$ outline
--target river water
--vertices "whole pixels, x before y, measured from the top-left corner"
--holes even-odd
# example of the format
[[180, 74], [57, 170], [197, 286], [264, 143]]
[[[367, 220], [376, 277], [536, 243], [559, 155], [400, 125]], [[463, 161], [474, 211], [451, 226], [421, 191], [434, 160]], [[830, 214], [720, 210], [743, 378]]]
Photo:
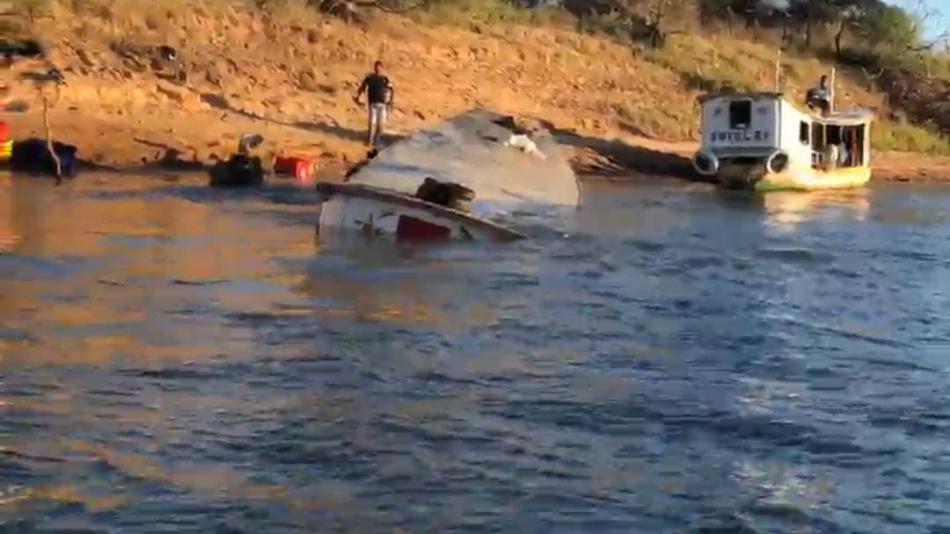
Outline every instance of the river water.
[[0, 178], [0, 532], [801, 532], [938, 533], [950, 527], [950, 238], [950, 188], [884, 185], [850, 193], [743, 196], [678, 182], [641, 182], [634, 186], [590, 185], [581, 209], [552, 222], [559, 231], [530, 228], [534, 239], [507, 246], [398, 247], [382, 244], [355, 248], [315, 244], [313, 196], [307, 191], [279, 187], [256, 193], [214, 192], [195, 182], [88, 176], [59, 188], [35, 180]]

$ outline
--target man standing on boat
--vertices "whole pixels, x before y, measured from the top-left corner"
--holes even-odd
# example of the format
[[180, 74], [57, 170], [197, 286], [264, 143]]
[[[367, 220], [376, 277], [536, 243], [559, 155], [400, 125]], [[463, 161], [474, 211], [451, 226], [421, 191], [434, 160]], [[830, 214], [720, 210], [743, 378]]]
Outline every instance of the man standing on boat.
[[387, 108], [392, 105], [393, 89], [388, 79], [383, 73], [383, 65], [381, 61], [376, 61], [372, 72], [365, 77], [360, 85], [354, 100], [358, 105], [362, 105], [361, 99], [362, 93], [367, 92], [368, 120], [367, 145], [376, 146], [384, 133], [387, 116]]
[[823, 115], [827, 116], [831, 110], [831, 99], [830, 92], [827, 86], [828, 79], [827, 75], [822, 75], [818, 85], [808, 91], [806, 98], [807, 105], [811, 108], [818, 108]]

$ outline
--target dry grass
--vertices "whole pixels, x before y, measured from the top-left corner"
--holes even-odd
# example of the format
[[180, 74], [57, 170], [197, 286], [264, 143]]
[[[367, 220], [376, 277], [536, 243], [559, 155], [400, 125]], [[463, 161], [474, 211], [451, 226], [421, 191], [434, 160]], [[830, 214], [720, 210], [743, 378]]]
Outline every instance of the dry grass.
[[429, 24], [450, 25], [467, 28], [474, 26], [503, 24], [508, 25], [563, 25], [569, 21], [569, 17], [561, 10], [550, 8], [544, 8], [528, 10], [517, 7], [503, 0], [448, 0], [450, 1], [433, 2], [426, 9], [410, 14], [416, 21]]
[[877, 124], [872, 129], [872, 144], [877, 150], [888, 151], [902, 151], [917, 152], [938, 155], [950, 156], [950, 137], [944, 136], [922, 127], [904, 122], [885, 120]]

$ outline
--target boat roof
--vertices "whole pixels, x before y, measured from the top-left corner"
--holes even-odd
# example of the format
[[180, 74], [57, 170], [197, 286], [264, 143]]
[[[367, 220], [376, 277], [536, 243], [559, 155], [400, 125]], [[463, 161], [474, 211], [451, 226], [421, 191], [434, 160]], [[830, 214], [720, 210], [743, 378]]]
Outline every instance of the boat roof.
[[766, 98], [779, 99], [784, 98], [784, 93], [778, 92], [768, 92], [764, 91], [754, 92], [731, 92], [727, 91], [725, 92], [710, 93], [701, 96], [699, 100], [701, 104], [714, 99], [726, 97], [734, 98], [735, 97], [757, 99]]
[[835, 112], [827, 116], [816, 115], [812, 114], [812, 119], [820, 123], [843, 126], [851, 126], [865, 124], [871, 121], [874, 117], [874, 113], [866, 109], [849, 109]]
[[[808, 115], [813, 121], [838, 126], [854, 126], [869, 123], [874, 117], [873, 111], [861, 108], [836, 111], [826, 116], [821, 115], [807, 111], [803, 111], [793, 104], [792, 105], [802, 113]], [[720, 98], [749, 98], [754, 100], [761, 99], [776, 99], [785, 100], [791, 103], [784, 93], [778, 92], [720, 92], [703, 95], [700, 99], [701, 104]]]

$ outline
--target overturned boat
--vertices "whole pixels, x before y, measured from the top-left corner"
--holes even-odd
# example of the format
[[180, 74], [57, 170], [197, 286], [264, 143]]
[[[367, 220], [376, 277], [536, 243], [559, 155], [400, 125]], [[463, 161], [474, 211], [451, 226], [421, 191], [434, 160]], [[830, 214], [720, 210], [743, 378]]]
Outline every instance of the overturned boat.
[[732, 93], [708, 95], [702, 101], [702, 144], [692, 161], [698, 174], [712, 178], [723, 188], [760, 191], [837, 189], [858, 187], [867, 183], [871, 176], [870, 125], [874, 116], [870, 111], [857, 109], [823, 114], [800, 111], [780, 93]]
[[320, 183], [317, 191], [327, 199], [323, 206], [320, 220], [321, 230], [328, 227], [356, 230], [366, 237], [394, 236], [398, 239], [419, 240], [441, 240], [450, 239], [480, 241], [513, 241], [524, 237], [521, 233], [500, 224], [474, 216], [464, 211], [393, 191], [360, 184], [342, 184]]
[[516, 213], [528, 213], [550, 207], [577, 206], [579, 194], [577, 179], [550, 133], [535, 121], [519, 121], [512, 117], [477, 109], [455, 117], [396, 142], [369, 159], [342, 184], [322, 183], [317, 186], [323, 200], [319, 225], [321, 234], [336, 229], [357, 231], [367, 236], [393, 236], [398, 239], [447, 239], [509, 241], [524, 236], [504, 222]]

